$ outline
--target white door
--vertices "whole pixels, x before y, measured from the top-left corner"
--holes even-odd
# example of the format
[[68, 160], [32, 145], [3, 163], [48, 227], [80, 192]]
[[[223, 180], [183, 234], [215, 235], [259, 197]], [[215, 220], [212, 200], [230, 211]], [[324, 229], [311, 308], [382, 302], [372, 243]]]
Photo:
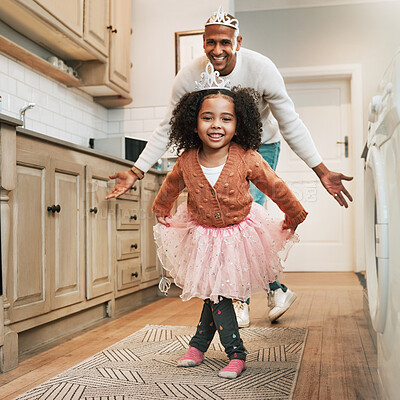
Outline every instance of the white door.
[[[277, 172], [289, 185], [309, 214], [305, 222], [299, 226], [297, 231], [301, 241], [293, 247], [285, 264], [285, 271], [353, 271], [355, 266], [355, 250], [353, 211], [351, 202], [348, 209], [339, 206], [337, 202], [328, 194], [313, 171], [290, 149], [286, 142], [282, 139], [281, 146], [281, 152], [278, 163]], [[353, 176], [351, 155], [352, 137], [351, 127], [350, 80], [344, 79], [322, 79], [318, 80], [287, 83], [287, 90], [295, 105], [296, 110], [310, 131], [319, 152], [328, 168], [332, 170]], [[274, 214], [282, 213], [269, 201], [266, 206]], [[347, 135], [349, 145], [348, 152], [345, 152], [345, 145], [339, 142], [344, 142]], [[353, 193], [352, 183], [344, 183], [349, 191]]]

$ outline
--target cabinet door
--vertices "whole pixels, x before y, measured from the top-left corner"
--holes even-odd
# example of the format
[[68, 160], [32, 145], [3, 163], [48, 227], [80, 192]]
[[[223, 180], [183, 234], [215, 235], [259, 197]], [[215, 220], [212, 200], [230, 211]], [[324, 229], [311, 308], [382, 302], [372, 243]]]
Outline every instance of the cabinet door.
[[110, 19], [112, 27], [117, 31], [110, 34], [109, 72], [109, 77], [110, 81], [119, 86], [128, 92], [130, 92], [130, 48], [131, 28], [130, 24], [131, 18], [131, 0], [111, 0], [110, 7], [111, 12]]
[[48, 273], [49, 267], [49, 249], [48, 245], [51, 233], [47, 207], [50, 203], [50, 163], [49, 158], [41, 156], [28, 152], [17, 151], [17, 178], [16, 189], [10, 193], [11, 221], [11, 250], [9, 267], [7, 274], [6, 290], [7, 298], [10, 303], [9, 316], [12, 323], [48, 312], [50, 308], [50, 277]]
[[77, 34], [82, 37], [83, 33], [83, 0], [67, 0], [69, 1], [61, 0], [33, 0], [38, 4], [55, 17], [66, 26]]
[[113, 290], [113, 261], [115, 258], [115, 251], [111, 244], [115, 242], [115, 238], [110, 236], [114, 230], [112, 226], [112, 208], [113, 202], [104, 199], [111, 187], [108, 183], [108, 179], [109, 172], [106, 168], [86, 166], [86, 193], [87, 202], [86, 206], [87, 228], [87, 255], [86, 278], [86, 295], [88, 299], [109, 293]]
[[84, 40], [89, 43], [98, 50], [107, 56], [109, 47], [109, 31], [106, 26], [109, 26], [109, 0], [85, 0], [85, 13], [84, 36]]
[[146, 174], [145, 178], [141, 181], [141, 211], [142, 255], [142, 283], [153, 279], [157, 279], [161, 274], [161, 268], [158, 261], [153, 233], [153, 226], [158, 222], [152, 212], [152, 206], [159, 188], [158, 179], [156, 175]]
[[84, 206], [84, 167], [78, 164], [64, 161], [52, 160], [51, 166], [54, 173], [52, 193], [52, 201], [56, 208], [56, 212], [48, 211], [48, 217], [52, 220], [53, 232], [51, 246], [52, 262], [51, 275], [52, 291], [52, 309], [58, 308], [83, 301], [85, 296], [84, 282], [85, 278], [85, 252], [84, 217], [85, 213]]

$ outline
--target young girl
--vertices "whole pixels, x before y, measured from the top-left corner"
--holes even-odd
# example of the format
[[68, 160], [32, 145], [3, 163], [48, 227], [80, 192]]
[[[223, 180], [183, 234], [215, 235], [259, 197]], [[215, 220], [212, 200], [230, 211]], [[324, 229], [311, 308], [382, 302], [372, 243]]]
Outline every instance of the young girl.
[[[184, 150], [173, 169], [167, 176], [153, 204], [153, 211], [159, 222], [154, 228], [159, 257], [173, 278], [176, 285], [182, 288], [181, 298], [185, 301], [195, 297], [204, 299], [202, 314], [188, 351], [177, 363], [182, 367], [200, 365], [217, 329], [230, 363], [218, 373], [221, 378], [237, 378], [245, 368], [246, 351], [241, 340], [231, 299], [247, 300], [251, 295], [251, 288], [261, 287], [269, 291], [269, 282], [275, 281], [282, 269], [281, 260], [289, 244], [297, 239], [293, 232], [306, 217], [307, 213], [286, 185], [274, 172], [256, 151], [261, 142], [261, 124], [254, 90], [236, 88], [229, 90], [219, 88], [193, 92], [185, 95], [175, 108], [171, 122], [170, 144], [175, 145], [179, 151]], [[248, 190], [250, 181], [273, 200], [285, 214], [284, 222], [273, 221], [264, 208], [253, 202]], [[185, 186], [188, 192], [187, 203], [181, 204], [172, 218], [170, 212], [175, 201]]]

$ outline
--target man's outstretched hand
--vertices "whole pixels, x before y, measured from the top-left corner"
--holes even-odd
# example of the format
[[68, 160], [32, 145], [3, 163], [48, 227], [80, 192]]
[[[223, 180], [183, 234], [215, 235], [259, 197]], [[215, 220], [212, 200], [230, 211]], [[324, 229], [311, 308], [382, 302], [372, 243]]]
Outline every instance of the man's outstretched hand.
[[123, 171], [109, 176], [110, 179], [117, 179], [117, 182], [111, 191], [107, 195], [104, 199], [116, 198], [128, 191], [135, 183], [138, 178], [131, 170], [126, 170], [128, 171]]
[[353, 178], [337, 172], [331, 171], [322, 163], [313, 168], [313, 169], [319, 178], [322, 184], [325, 188], [334, 198], [339, 204], [341, 206], [348, 208], [347, 197], [349, 201], [354, 201], [351, 195], [344, 186], [342, 181], [351, 181]]

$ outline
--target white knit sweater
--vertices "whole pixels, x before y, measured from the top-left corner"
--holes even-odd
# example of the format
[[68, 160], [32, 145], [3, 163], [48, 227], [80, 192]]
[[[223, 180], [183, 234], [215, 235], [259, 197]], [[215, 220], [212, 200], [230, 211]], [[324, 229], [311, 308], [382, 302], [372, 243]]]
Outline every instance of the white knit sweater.
[[[229, 78], [232, 86], [250, 87], [261, 93], [261, 100], [259, 106], [263, 127], [262, 143], [272, 143], [280, 141], [280, 132], [293, 151], [312, 168], [321, 163], [322, 159], [316, 148], [308, 130], [296, 112], [292, 101], [288, 95], [281, 75], [273, 62], [268, 58], [254, 51], [241, 48], [237, 54], [237, 60], [234, 70], [223, 78]], [[184, 94], [195, 90], [195, 81], [199, 81], [201, 73], [205, 70], [208, 60], [205, 55], [196, 59], [178, 73], [173, 83], [172, 94], [166, 115], [152, 135], [141, 155], [134, 165], [145, 173], [167, 150], [169, 123], [172, 115], [172, 111], [179, 100]], [[279, 129], [273, 119], [269, 118], [271, 111], [279, 125]]]

